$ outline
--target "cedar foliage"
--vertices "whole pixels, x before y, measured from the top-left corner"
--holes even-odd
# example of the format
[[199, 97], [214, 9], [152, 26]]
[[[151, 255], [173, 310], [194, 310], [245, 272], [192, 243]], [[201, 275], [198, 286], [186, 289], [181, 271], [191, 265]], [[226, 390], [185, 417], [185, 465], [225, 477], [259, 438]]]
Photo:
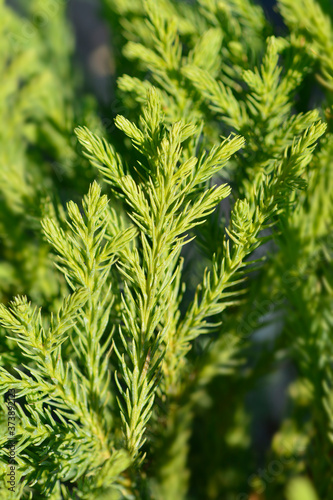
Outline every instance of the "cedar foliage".
[[[78, 67], [73, 73], [73, 41], [64, 0], [19, 2], [16, 10], [0, 0], [0, 58], [0, 206], [0, 295], [1, 487], [1, 499], [211, 499], [242, 500], [259, 499], [313, 500], [333, 498], [332, 470], [333, 436], [332, 358], [333, 294], [332, 250], [333, 202], [333, 7], [325, 0], [278, 0], [284, 28], [278, 31], [266, 17], [262, 7], [247, 0], [102, 0], [101, 19], [110, 26], [117, 68], [117, 97], [124, 111], [115, 117], [115, 130], [105, 130], [105, 113], [114, 114], [85, 92]], [[9, 491], [7, 478], [11, 439], [8, 433], [8, 394], [15, 389], [16, 491]], [[269, 417], [268, 396], [282, 377], [286, 377], [285, 407], [278, 418]]]

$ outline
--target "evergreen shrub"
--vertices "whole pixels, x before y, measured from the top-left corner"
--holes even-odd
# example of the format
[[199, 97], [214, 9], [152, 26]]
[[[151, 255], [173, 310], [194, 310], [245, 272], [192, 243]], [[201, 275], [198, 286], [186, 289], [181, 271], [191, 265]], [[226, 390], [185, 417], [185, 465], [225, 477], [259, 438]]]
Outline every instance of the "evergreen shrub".
[[278, 0], [276, 15], [249, 0], [101, 0], [100, 19], [110, 30], [117, 77], [116, 89], [110, 88], [110, 108], [88, 90], [76, 59], [74, 33], [66, 13], [69, 4], [64, 0], [33, 0], [8, 3], [0, 0], [0, 287], [1, 499], [299, 500], [333, 500], [333, 70], [333, 7], [330, 0]]

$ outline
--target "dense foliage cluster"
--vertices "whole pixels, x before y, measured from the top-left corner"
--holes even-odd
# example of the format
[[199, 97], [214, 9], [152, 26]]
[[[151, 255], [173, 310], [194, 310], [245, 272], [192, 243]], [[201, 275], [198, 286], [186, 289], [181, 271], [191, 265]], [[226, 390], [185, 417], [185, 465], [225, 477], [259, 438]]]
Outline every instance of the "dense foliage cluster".
[[[15, 2], [15, 8], [0, 0], [0, 287], [1, 499], [121, 499], [328, 500], [333, 498], [333, 85], [333, 7], [329, 0], [278, 0], [278, 11], [284, 26], [274, 27], [258, 4], [243, 0], [102, 0], [101, 19], [110, 27], [117, 74], [117, 101], [122, 103], [122, 113], [114, 118], [115, 127], [104, 127], [115, 114], [86, 93], [79, 68], [73, 71], [74, 42], [64, 0]], [[8, 480], [8, 470], [13, 470], [14, 486]]]

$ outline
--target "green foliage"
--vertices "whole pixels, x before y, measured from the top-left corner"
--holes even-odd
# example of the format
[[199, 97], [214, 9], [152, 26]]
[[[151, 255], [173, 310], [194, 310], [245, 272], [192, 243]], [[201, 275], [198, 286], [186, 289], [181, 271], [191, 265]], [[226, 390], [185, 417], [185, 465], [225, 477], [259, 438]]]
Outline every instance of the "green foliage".
[[[281, 499], [292, 500], [332, 498], [333, 397], [332, 338], [333, 316], [332, 228], [333, 218], [332, 52], [333, 48], [332, 8], [328, 2], [279, 0], [279, 10], [289, 31], [276, 36], [261, 7], [248, 1], [103, 0], [104, 21], [111, 25], [118, 80], [117, 95], [124, 105], [123, 115], [116, 115], [114, 132], [108, 136], [98, 115], [108, 112], [84, 94], [81, 79], [72, 75], [73, 38], [66, 17], [66, 1], [17, 3], [17, 12], [1, 1], [0, 112], [0, 201], [1, 205], [0, 304], [1, 499], [104, 499]], [[272, 392], [277, 378], [286, 377], [288, 406], [268, 423], [267, 392]], [[8, 489], [8, 464], [15, 464], [15, 489]], [[269, 433], [268, 438], [258, 437], [259, 426]], [[317, 83], [324, 89], [318, 98]]]

